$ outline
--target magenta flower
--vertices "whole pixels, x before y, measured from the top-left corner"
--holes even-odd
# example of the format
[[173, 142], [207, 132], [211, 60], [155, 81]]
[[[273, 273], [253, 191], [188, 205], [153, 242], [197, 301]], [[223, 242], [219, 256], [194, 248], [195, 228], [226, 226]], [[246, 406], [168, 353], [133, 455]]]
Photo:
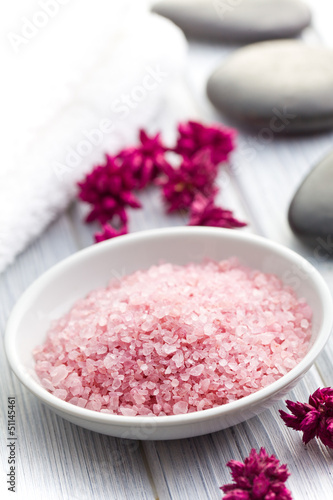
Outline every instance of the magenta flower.
[[321, 389], [319, 387], [309, 398], [308, 403], [293, 402], [289, 400], [286, 401], [287, 408], [291, 411], [291, 415], [279, 409], [280, 415], [287, 426], [295, 430], [303, 432], [302, 441], [306, 444], [312, 439], [316, 437], [320, 439], [326, 446], [333, 448], [333, 389], [329, 387]]
[[87, 175], [83, 182], [77, 183], [80, 189], [79, 198], [84, 201], [91, 204], [93, 208], [86, 218], [87, 223], [96, 220], [103, 224], [111, 220], [117, 216], [124, 225], [127, 221], [127, 214], [125, 210], [126, 206], [137, 208], [142, 207], [140, 203], [132, 193], [134, 186], [134, 182], [131, 174], [121, 163], [117, 158], [106, 155], [106, 164], [95, 167], [93, 171]]
[[[139, 145], [123, 149], [115, 156], [106, 155], [105, 164], [96, 166], [93, 170], [82, 182], [78, 183], [79, 189], [78, 197], [92, 206], [86, 218], [86, 222], [99, 221], [104, 228], [94, 236], [97, 242], [127, 233], [127, 207], [140, 208], [141, 204], [132, 191], [142, 189], [153, 182], [161, 187], [164, 199], [169, 213], [179, 210], [190, 210], [190, 218], [189, 225], [199, 225], [232, 228], [247, 225], [234, 218], [232, 212], [215, 205], [214, 198], [219, 189], [215, 183], [218, 172], [218, 164], [228, 159], [230, 153], [234, 148], [235, 130], [218, 125], [206, 126], [194, 120], [179, 124], [177, 144], [174, 148], [166, 147], [163, 143], [159, 133], [150, 137], [144, 129], [139, 130]], [[177, 154], [181, 163], [179, 167], [172, 166], [166, 153], [172, 151]]]
[[244, 461], [244, 463], [232, 460], [226, 464], [231, 469], [231, 473], [234, 483], [225, 485], [220, 488], [225, 494], [223, 500], [292, 500], [291, 492], [286, 487], [284, 483], [290, 475], [285, 464], [280, 466], [279, 460], [274, 455], [269, 456], [264, 448], [261, 448], [259, 453], [252, 449], [249, 456]]
[[178, 168], [174, 168], [167, 164], [164, 169], [166, 177], [159, 182], [162, 187], [164, 197], [167, 204], [169, 213], [181, 209], [189, 209], [197, 193], [201, 193], [206, 197], [212, 197], [217, 193], [218, 189], [214, 184], [217, 174], [217, 166], [210, 161], [210, 154], [206, 151], [201, 151], [192, 158], [184, 158], [181, 164]]
[[188, 225], [195, 226], [209, 226], [225, 228], [233, 228], [246, 226], [246, 223], [240, 221], [233, 217], [233, 213], [229, 210], [224, 209], [215, 205], [213, 197], [207, 198], [200, 194], [197, 194], [191, 206], [190, 213], [190, 219]]
[[231, 151], [235, 148], [235, 144], [236, 130], [218, 125], [206, 126], [200, 123], [194, 121], [190, 121], [186, 123], [179, 124], [178, 129], [179, 134], [175, 151], [180, 154], [189, 158], [191, 158], [199, 151], [204, 149], [209, 151], [211, 158], [211, 162], [215, 165], [227, 160]]
[[150, 138], [144, 130], [140, 130], [139, 135], [141, 144], [137, 147], [133, 147], [122, 150], [117, 156], [123, 161], [125, 168], [132, 172], [133, 177], [135, 181], [135, 188], [139, 189], [143, 188], [153, 181], [162, 170], [166, 162], [164, 156], [166, 149], [163, 145], [160, 138], [160, 133]]
[[95, 233], [94, 238], [95, 236], [95, 242], [98, 243], [119, 236], [123, 235], [128, 233], [128, 228], [126, 224], [125, 224], [118, 230], [117, 230], [108, 224], [103, 224], [102, 229], [103, 227], [103, 231], [99, 233]]

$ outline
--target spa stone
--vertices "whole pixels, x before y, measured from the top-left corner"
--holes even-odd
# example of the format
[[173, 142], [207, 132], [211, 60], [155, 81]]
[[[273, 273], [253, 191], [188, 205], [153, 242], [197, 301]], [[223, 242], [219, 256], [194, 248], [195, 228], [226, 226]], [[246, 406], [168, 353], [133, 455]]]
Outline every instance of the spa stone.
[[333, 256], [333, 248], [330, 244], [326, 249], [327, 237], [332, 238], [333, 232], [333, 151], [329, 155], [316, 166], [305, 179], [297, 191], [291, 203], [288, 216], [290, 225], [295, 234], [306, 239], [317, 239], [317, 242], [324, 241], [323, 249]]
[[310, 24], [311, 14], [307, 5], [300, 0], [171, 0], [157, 2], [151, 10], [156, 13], [168, 18], [181, 28], [188, 37], [233, 42], [252, 42], [270, 39], [290, 38], [299, 35], [302, 30]]
[[310, 46], [298, 41], [285, 40], [279, 41], [261, 42], [247, 46], [236, 51], [218, 67], [210, 77], [207, 84], [207, 95], [215, 107], [232, 120], [237, 120], [244, 125], [266, 130], [272, 135], [279, 133], [299, 133], [319, 131], [333, 128], [333, 50], [320, 46]]

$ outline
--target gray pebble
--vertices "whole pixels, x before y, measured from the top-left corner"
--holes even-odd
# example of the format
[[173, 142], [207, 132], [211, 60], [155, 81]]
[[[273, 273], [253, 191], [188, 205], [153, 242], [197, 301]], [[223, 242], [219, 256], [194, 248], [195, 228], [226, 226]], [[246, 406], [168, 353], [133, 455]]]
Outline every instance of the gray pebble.
[[310, 46], [298, 41], [284, 40], [278, 41], [262, 42], [244, 47], [236, 51], [216, 69], [209, 79], [207, 85], [207, 94], [212, 103], [226, 116], [245, 125], [257, 128], [269, 128], [272, 133], [293, 133], [318, 131], [333, 128], [333, 50], [319, 46]]
[[317, 239], [317, 243], [322, 243], [322, 255], [325, 250], [333, 255], [333, 245], [330, 248], [330, 240], [333, 244], [333, 152], [332, 152], [316, 166], [305, 179], [297, 191], [290, 205], [288, 217], [291, 228], [297, 235], [306, 239]]
[[154, 4], [152, 11], [168, 18], [180, 27], [188, 37], [233, 42], [252, 42], [270, 39], [290, 38], [298, 35], [311, 21], [311, 14], [307, 5], [299, 0], [171, 0], [165, 0]]

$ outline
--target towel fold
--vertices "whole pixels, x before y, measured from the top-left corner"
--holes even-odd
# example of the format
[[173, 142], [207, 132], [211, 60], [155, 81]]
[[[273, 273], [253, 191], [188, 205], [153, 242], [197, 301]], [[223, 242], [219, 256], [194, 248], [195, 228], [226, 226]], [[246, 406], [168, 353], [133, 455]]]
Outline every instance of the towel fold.
[[[56, 15], [43, 30], [15, 53], [12, 46], [10, 57], [14, 78], [23, 70], [21, 85], [13, 84], [17, 126], [11, 130], [7, 146], [11, 148], [12, 160], [0, 167], [0, 272], [4, 269], [27, 244], [35, 237], [69, 204], [76, 192], [76, 184], [94, 165], [103, 160], [104, 151], [112, 153], [125, 146], [136, 142], [139, 127], [154, 128], [163, 110], [163, 100], [169, 88], [182, 72], [186, 53], [186, 42], [180, 30], [167, 20], [151, 14], [136, 0], [116, 3], [122, 5], [119, 12], [113, 13], [109, 0], [84, 1], [63, 4]], [[25, 17], [33, 20], [33, 12]]]

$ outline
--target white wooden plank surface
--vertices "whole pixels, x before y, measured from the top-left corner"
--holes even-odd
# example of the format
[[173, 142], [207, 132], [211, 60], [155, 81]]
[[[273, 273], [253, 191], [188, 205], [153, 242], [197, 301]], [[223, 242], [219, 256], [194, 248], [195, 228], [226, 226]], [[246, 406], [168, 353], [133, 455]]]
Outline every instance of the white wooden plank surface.
[[[86, 431], [61, 419], [45, 408], [22, 387], [10, 372], [2, 349], [0, 361], [2, 369], [1, 386], [1, 408], [4, 416], [9, 395], [16, 395], [19, 444], [18, 453], [19, 469], [17, 499], [100, 499], [123, 500], [129, 498], [170, 500], [212, 500], [221, 498], [220, 485], [230, 481], [230, 475], [225, 463], [232, 458], [240, 460], [247, 456], [251, 448], [263, 446], [287, 463], [292, 475], [287, 482], [295, 500], [328, 500], [333, 497], [332, 463], [333, 452], [315, 441], [304, 447], [299, 434], [286, 428], [278, 415], [278, 408], [283, 408], [283, 401], [259, 416], [235, 427], [210, 435], [191, 439], [167, 442], [139, 442], [113, 438]], [[303, 138], [276, 138], [269, 145], [254, 145], [255, 157], [250, 161], [239, 153], [233, 159], [234, 173], [221, 172], [220, 179], [222, 190], [220, 201], [225, 206], [234, 210], [238, 217], [249, 222], [248, 231], [253, 231], [283, 243], [301, 253], [316, 265], [333, 291], [333, 259], [319, 262], [312, 250], [302, 245], [290, 232], [286, 219], [286, 213], [292, 195], [303, 176], [333, 145], [333, 133], [327, 133]], [[14, 303], [27, 286], [47, 268], [77, 250], [92, 243], [93, 227], [82, 225], [83, 206], [76, 203], [29, 248], [18, 259], [0, 278], [0, 327], [2, 334], [6, 320]], [[217, 63], [236, 47], [191, 43], [186, 79], [189, 93], [176, 86], [172, 99], [165, 103], [164, 121], [159, 124], [169, 134], [177, 118], [198, 116], [207, 121], [222, 119], [207, 102], [204, 91], [205, 80]], [[289, 395], [291, 399], [305, 400], [318, 386], [333, 385], [333, 338], [314, 367]], [[158, 194], [152, 190], [144, 194], [144, 210], [131, 212], [131, 231], [185, 223], [182, 217], [166, 218]], [[326, 0], [309, 0], [316, 12], [316, 26], [305, 34], [305, 39], [318, 41], [318, 34], [328, 44], [333, 45], [329, 16], [322, 13], [329, 5]], [[2, 475], [0, 487], [1, 498], [7, 498], [4, 474], [8, 467], [6, 451], [2, 445], [1, 451]], [[240, 133], [238, 152], [252, 137], [256, 140], [256, 134]], [[6, 435], [5, 417], [0, 421], [2, 437]]]

